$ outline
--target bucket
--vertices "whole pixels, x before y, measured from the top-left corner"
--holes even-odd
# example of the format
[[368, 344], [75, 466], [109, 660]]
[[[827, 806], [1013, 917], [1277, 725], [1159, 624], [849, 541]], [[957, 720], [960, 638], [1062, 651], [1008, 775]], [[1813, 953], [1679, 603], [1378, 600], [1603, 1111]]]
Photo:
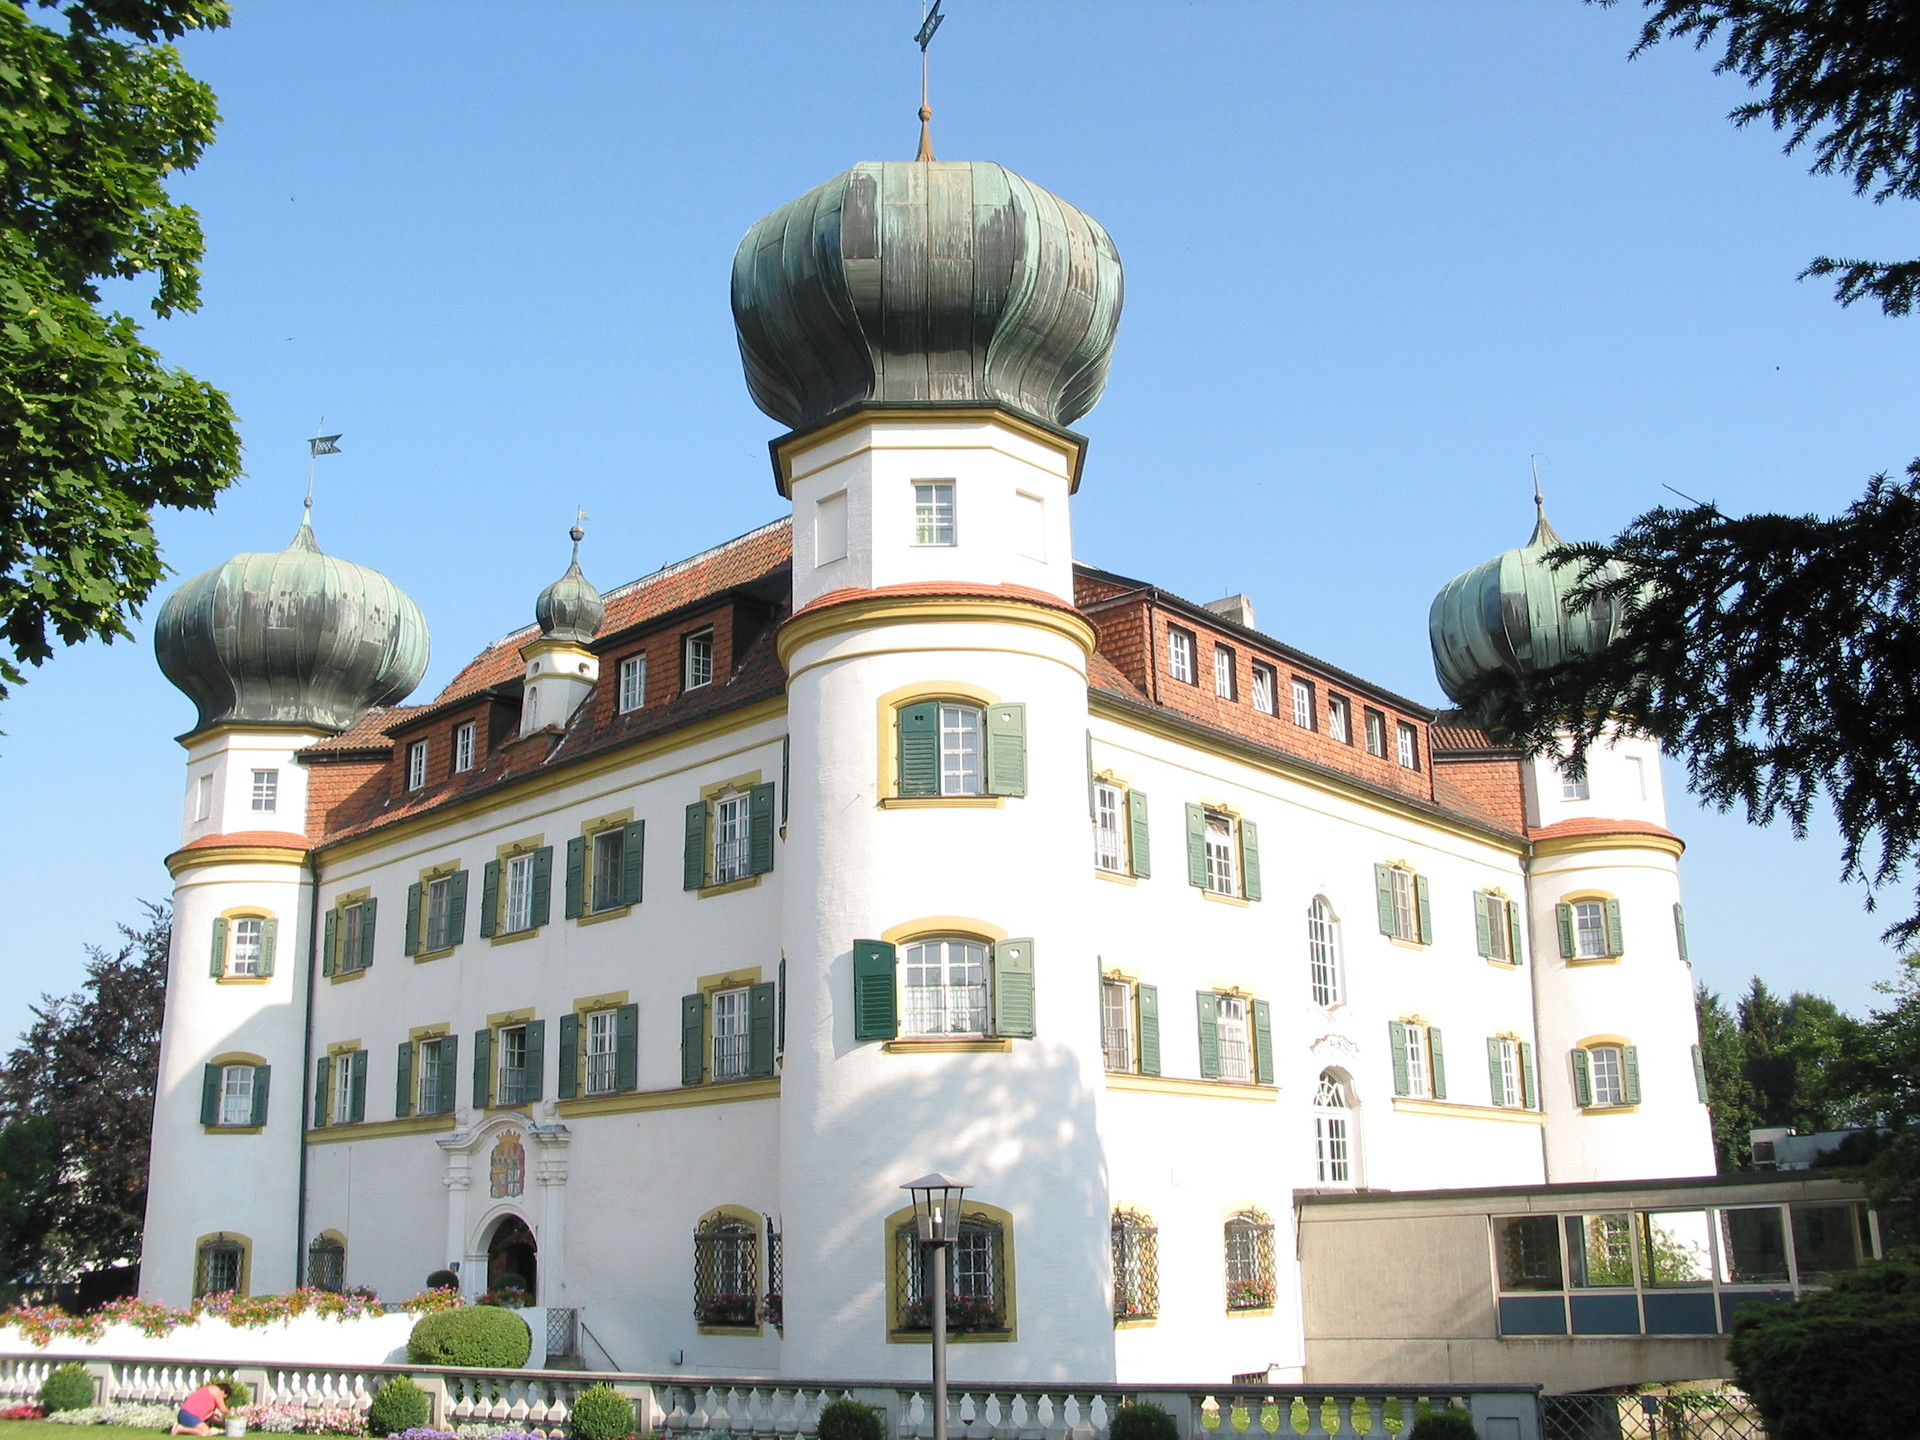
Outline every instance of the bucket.
[[224, 1423], [224, 1433], [231, 1440], [240, 1440], [247, 1434], [247, 1423], [244, 1418], [236, 1416], [229, 1416]]

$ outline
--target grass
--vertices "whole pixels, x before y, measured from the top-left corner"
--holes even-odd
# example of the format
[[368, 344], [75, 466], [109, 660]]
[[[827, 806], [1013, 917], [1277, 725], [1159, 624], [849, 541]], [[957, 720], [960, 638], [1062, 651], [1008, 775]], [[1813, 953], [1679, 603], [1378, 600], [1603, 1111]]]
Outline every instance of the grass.
[[0, 1422], [0, 1440], [79, 1440], [83, 1437], [94, 1440], [124, 1440], [126, 1436], [149, 1440], [165, 1431], [160, 1427], [128, 1427], [101, 1425], [83, 1426], [51, 1423], [47, 1421], [19, 1420]]

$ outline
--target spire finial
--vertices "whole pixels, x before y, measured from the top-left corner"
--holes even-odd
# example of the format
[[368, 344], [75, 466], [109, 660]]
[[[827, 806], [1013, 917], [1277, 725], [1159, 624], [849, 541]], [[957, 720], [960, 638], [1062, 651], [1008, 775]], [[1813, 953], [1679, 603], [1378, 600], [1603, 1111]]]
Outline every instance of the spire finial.
[[1530, 458], [1534, 490], [1533, 498], [1536, 508], [1537, 521], [1544, 523], [1545, 519], [1544, 497], [1539, 473], [1538, 462], [1543, 457], [1535, 453]]
[[929, 102], [928, 79], [928, 48], [933, 37], [945, 18], [941, 10], [941, 0], [933, 0], [930, 9], [923, 0], [923, 22], [915, 37], [922, 55], [922, 94], [918, 115], [921, 125], [918, 151], [915, 158], [916, 162], [931, 162], [935, 160], [930, 131], [931, 110]]
[[303, 525], [310, 524], [310, 515], [313, 504], [313, 485], [317, 458], [323, 455], [339, 453], [338, 441], [342, 438], [339, 433], [328, 435], [321, 433], [324, 429], [324, 415], [316, 426], [316, 434], [308, 440], [310, 451], [306, 490], [303, 506]]
[[589, 517], [585, 510], [577, 508], [575, 523], [570, 529], [569, 534], [573, 543], [572, 560], [573, 565], [577, 568], [579, 555], [579, 546], [585, 535], [584, 523]]

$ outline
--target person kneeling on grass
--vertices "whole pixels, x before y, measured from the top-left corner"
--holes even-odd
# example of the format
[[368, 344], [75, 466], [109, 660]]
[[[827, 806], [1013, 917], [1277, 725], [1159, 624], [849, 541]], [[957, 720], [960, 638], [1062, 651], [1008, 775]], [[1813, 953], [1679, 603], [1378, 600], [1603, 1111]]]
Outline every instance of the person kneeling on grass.
[[191, 1393], [182, 1403], [169, 1434], [175, 1436], [183, 1435], [206, 1436], [214, 1433], [212, 1422], [224, 1417], [231, 1392], [229, 1383], [215, 1379]]

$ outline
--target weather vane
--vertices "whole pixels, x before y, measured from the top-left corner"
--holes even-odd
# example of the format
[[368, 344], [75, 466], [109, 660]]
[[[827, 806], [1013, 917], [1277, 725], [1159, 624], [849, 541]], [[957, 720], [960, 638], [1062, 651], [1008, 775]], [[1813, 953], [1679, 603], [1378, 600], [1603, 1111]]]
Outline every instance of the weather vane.
[[325, 427], [322, 416], [314, 436], [309, 439], [310, 454], [304, 510], [310, 513], [313, 502], [313, 485], [316, 462], [319, 456], [341, 453], [337, 442], [343, 437], [339, 433], [328, 435], [317, 433]]
[[933, 0], [931, 8], [927, 8], [923, 0], [923, 21], [915, 37], [922, 56], [922, 91], [919, 117], [921, 124], [919, 148], [915, 161], [930, 162], [935, 159], [930, 134], [930, 121], [932, 113], [929, 103], [928, 80], [928, 46], [945, 18], [941, 9], [941, 0]]

